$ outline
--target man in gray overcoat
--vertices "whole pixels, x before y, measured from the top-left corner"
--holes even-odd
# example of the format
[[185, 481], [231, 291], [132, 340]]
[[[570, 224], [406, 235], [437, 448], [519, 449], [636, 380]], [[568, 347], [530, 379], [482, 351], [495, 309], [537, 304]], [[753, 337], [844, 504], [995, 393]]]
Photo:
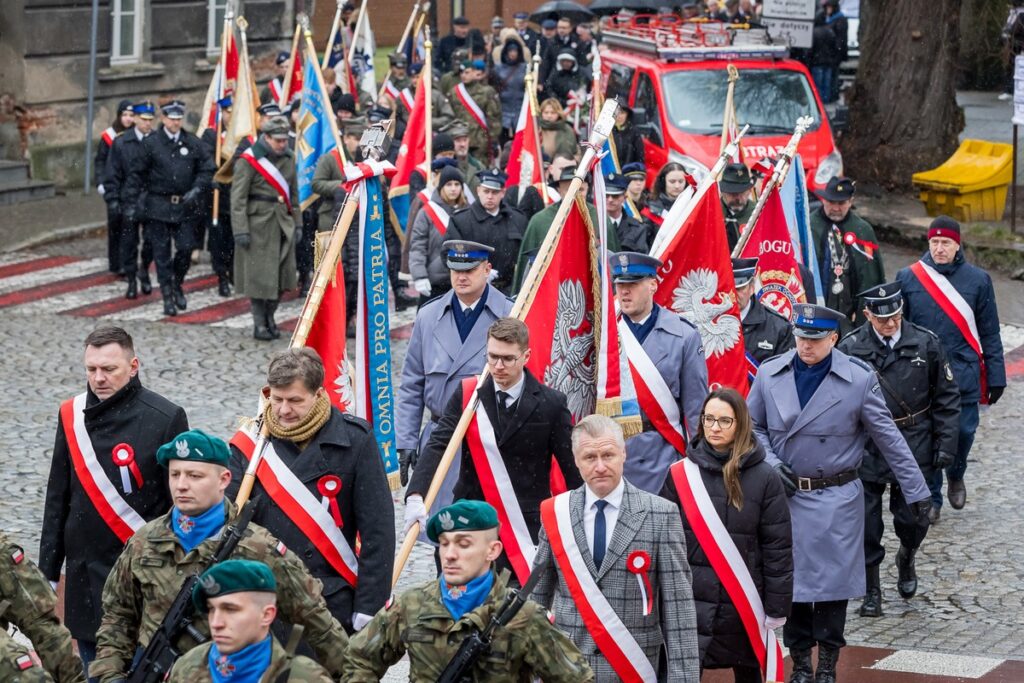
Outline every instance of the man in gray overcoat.
[[[700, 333], [692, 324], [677, 314], [654, 303], [653, 297], [657, 287], [657, 269], [662, 265], [659, 260], [644, 253], [621, 252], [612, 256], [612, 276], [623, 321], [657, 370], [678, 408], [684, 436], [696, 434], [697, 423], [708, 388], [708, 373]], [[628, 456], [625, 466], [625, 475], [629, 482], [640, 489], [656, 495], [662, 490], [669, 469], [682, 455], [658, 430], [641, 410], [643, 416], [643, 433], [628, 438], [626, 444]], [[631, 357], [630, 362], [636, 364], [637, 360]]]
[[[835, 349], [843, 314], [822, 306], [800, 304], [794, 307], [795, 349], [763, 362], [747, 399], [755, 431], [788, 491], [793, 528], [794, 588], [792, 612], [784, 628], [784, 641], [793, 659], [793, 683], [834, 683], [840, 647], [846, 645], [843, 637], [848, 599], [865, 595], [863, 486], [857, 474], [869, 436], [888, 464], [920, 524], [927, 525], [930, 495], [915, 459], [888, 410], [873, 368], [864, 362]], [[819, 645], [817, 672], [812, 671], [811, 649]]]
[[290, 126], [285, 116], [275, 116], [262, 123], [260, 139], [241, 154], [235, 162], [231, 195], [232, 225], [236, 249], [234, 277], [237, 292], [250, 297], [254, 322], [253, 337], [259, 340], [269, 341], [281, 337], [274, 318], [281, 293], [297, 285], [294, 239], [297, 227], [301, 225], [301, 212], [299, 208], [295, 156], [288, 146]]

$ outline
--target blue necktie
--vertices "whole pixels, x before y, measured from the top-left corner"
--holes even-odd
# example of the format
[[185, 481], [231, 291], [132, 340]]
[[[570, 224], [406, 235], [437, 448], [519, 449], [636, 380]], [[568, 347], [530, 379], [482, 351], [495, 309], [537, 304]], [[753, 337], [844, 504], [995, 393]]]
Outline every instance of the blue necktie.
[[600, 570], [606, 551], [606, 521], [604, 512], [604, 508], [608, 505], [607, 501], [599, 500], [594, 503], [597, 508], [594, 524], [594, 528], [593, 557], [596, 569]]

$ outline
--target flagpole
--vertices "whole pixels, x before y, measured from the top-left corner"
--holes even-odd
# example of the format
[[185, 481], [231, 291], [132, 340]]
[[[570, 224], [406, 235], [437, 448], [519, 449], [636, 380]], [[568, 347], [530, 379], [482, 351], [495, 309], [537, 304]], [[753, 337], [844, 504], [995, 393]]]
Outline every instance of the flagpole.
[[425, 122], [425, 145], [426, 177], [428, 186], [432, 185], [432, 77], [432, 43], [428, 36], [424, 43], [425, 51], [425, 59], [423, 69], [421, 73], [421, 80], [424, 88]]
[[727, 65], [728, 79], [727, 95], [724, 108], [720, 147], [720, 153], [723, 151], [728, 143], [728, 132], [735, 119], [734, 109], [733, 105], [735, 84], [739, 77], [738, 71], [732, 63]]
[[353, 39], [347, 55], [347, 64], [351, 65], [355, 52], [356, 43], [362, 29], [363, 25], [366, 20], [366, 13], [368, 0], [363, 0], [360, 5], [359, 15], [358, 15], [355, 29], [353, 33]]
[[[614, 100], [606, 102], [585, 146], [586, 149], [569, 189], [563, 197], [560, 206], [534, 261], [527, 274], [509, 316], [522, 320], [528, 312], [539, 287], [541, 276], [552, 256], [568, 214], [590, 168], [611, 131], [618, 104]], [[489, 374], [489, 368], [486, 364], [478, 378], [477, 388], [469, 399], [437, 467], [423, 502], [427, 510], [432, 506], [455, 457], [479, 403], [478, 389]], [[392, 588], [396, 584], [416, 542], [419, 531], [419, 522], [413, 524], [406, 535], [395, 561]]]
[[811, 117], [804, 116], [798, 119], [795, 130], [774, 167], [772, 175], [762, 188], [762, 193], [756, 203], [743, 233], [740, 237], [732, 253], [732, 258], [738, 258], [749, 241], [761, 213], [772, 190], [783, 181], [788, 172], [800, 140], [813, 121]]
[[[416, 2], [410, 15], [400, 40], [396, 48], [396, 53], [402, 53], [406, 42], [410, 34], [411, 29], [418, 18], [421, 10], [421, 4]], [[386, 84], [390, 79], [390, 74], [383, 79], [378, 90], [377, 98], [379, 99], [380, 95], [384, 93]], [[429, 2], [423, 3], [422, 7], [429, 7]]]
[[[302, 30], [302, 26], [301, 21], [297, 21], [296, 27], [292, 43], [291, 52], [287, 65], [287, 70], [281, 93], [277, 104], [282, 110], [285, 106], [290, 88], [294, 69], [294, 61], [297, 56], [298, 46]], [[305, 15], [300, 15], [300, 18]]]
[[321, 65], [321, 70], [328, 68], [331, 54], [333, 50], [334, 41], [338, 34], [344, 0], [337, 0], [336, 12], [332, 24]]
[[[227, 77], [228, 40], [231, 33], [231, 22], [233, 15], [232, 3], [230, 1], [225, 10], [224, 26], [222, 33], [222, 46], [220, 62], [221, 68], [221, 75], [217, 101], [213, 106], [217, 107], [215, 119], [215, 164], [218, 168], [221, 162], [222, 142], [222, 136], [221, 132], [223, 120], [220, 102], [224, 97], [224, 88]], [[218, 227], [219, 221], [220, 189], [218, 185], [214, 183], [211, 221], [213, 227]]]

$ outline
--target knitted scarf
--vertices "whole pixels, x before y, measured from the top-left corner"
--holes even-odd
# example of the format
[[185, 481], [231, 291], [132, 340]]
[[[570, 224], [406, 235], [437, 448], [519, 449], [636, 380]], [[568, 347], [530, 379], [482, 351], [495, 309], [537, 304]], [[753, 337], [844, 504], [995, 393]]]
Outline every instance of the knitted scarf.
[[265, 410], [264, 417], [270, 433], [275, 438], [292, 441], [302, 449], [306, 446], [329, 419], [331, 414], [331, 403], [326, 393], [322, 393], [317, 398], [313, 406], [303, 421], [292, 427], [285, 427], [278, 422], [268, 400]]

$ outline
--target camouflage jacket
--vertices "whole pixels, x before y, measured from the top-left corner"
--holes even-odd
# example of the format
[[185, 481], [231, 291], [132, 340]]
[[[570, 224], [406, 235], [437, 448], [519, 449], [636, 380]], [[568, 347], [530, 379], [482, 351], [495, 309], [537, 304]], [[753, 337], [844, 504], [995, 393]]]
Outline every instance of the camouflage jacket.
[[[35, 663], [30, 654], [28, 649], [20, 644], [4, 631], [0, 631], [0, 679], [6, 683], [53, 683], [55, 679], [42, 667]], [[81, 665], [78, 671], [81, 677]]]
[[[44, 674], [39, 666], [21, 671], [11, 668], [25, 650], [12, 641], [5, 643], [0, 658], [0, 681], [17, 681], [54, 680], [58, 683], [77, 683], [85, 680], [81, 662], [72, 649], [72, 636], [59, 621], [55, 613], [56, 596], [43, 574], [26, 556], [22, 548], [12, 542], [4, 535], [0, 533], [0, 600], [4, 608], [0, 614], [0, 626], [4, 630], [12, 623], [30, 639], [49, 675]], [[7, 671], [13, 672], [10, 678]]]
[[[186, 554], [170, 527], [170, 512], [146, 524], [130, 538], [107, 580], [103, 592], [103, 616], [97, 636], [97, 657], [90, 667], [90, 675], [106, 683], [122, 677], [128, 668], [137, 646], [145, 647], [167, 613], [183, 582], [188, 576], [201, 571], [208, 565], [219, 542], [219, 537], [208, 539]], [[262, 561], [270, 567], [277, 581], [277, 602], [280, 618], [289, 623], [302, 624], [305, 628], [305, 640], [312, 648], [320, 662], [335, 676], [340, 673], [347, 641], [346, 633], [327, 609], [320, 582], [312, 577], [300, 559], [262, 527], [250, 523], [232, 557]], [[204, 615], [196, 613], [193, 624], [201, 633], [208, 634], [209, 629]], [[176, 645], [185, 653], [197, 645], [189, 636], [183, 636]], [[228, 519], [234, 519], [238, 509], [229, 501], [225, 501]]]
[[[299, 656], [290, 657], [276, 639], [272, 639], [271, 663], [260, 680], [261, 683], [331, 683], [332, 679], [322, 667], [307, 657]], [[189, 651], [175, 663], [167, 683], [212, 683], [212, 677], [208, 668], [208, 655], [213, 643], [206, 643]], [[289, 672], [287, 679], [279, 679], [287, 668]]]
[[[416, 587], [389, 602], [363, 629], [352, 637], [346, 658], [343, 680], [349, 683], [380, 680], [391, 665], [409, 653], [411, 683], [435, 682], [473, 629], [483, 630], [506, 596], [507, 588], [503, 577], [497, 577], [486, 602], [456, 622], [441, 601], [439, 582], [435, 580]], [[544, 609], [532, 602], [527, 602], [509, 624], [496, 630], [490, 651], [478, 661], [472, 673], [472, 680], [490, 683], [513, 683], [533, 680], [536, 676], [549, 683], [565, 682], [582, 683], [595, 681], [589, 666], [574, 644], [551, 624]]]

